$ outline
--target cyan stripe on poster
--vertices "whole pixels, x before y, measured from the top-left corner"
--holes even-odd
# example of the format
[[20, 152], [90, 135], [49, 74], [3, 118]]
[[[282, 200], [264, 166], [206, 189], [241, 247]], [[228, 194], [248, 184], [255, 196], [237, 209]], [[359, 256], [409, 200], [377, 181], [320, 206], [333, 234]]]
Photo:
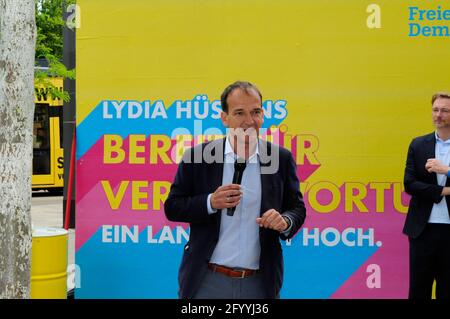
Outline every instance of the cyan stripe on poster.
[[[119, 102], [111, 100], [103, 100], [93, 110], [77, 127], [77, 148], [76, 155], [78, 160], [105, 134], [114, 134], [119, 135], [124, 138], [131, 134], [145, 134], [145, 135], [158, 134], [171, 135], [181, 129], [186, 129], [194, 135], [205, 134], [225, 134], [226, 130], [220, 118], [214, 118], [211, 114], [204, 119], [200, 120], [185, 117], [177, 118], [177, 105], [184, 107], [191, 101], [176, 101], [166, 110], [167, 118], [160, 116], [153, 118], [146, 118], [142, 116], [137, 118], [128, 118], [125, 116], [119, 119], [115, 118], [104, 118], [103, 107], [104, 101], [110, 105], [113, 103], [130, 103], [130, 102], [142, 104], [150, 102], [146, 101], [141, 102], [129, 100]], [[287, 114], [286, 106], [287, 102], [283, 100], [272, 101], [267, 99], [263, 104], [263, 107], [266, 111], [269, 107], [272, 112], [264, 112], [272, 116], [265, 118], [263, 129], [266, 129], [272, 126], [278, 126], [286, 118]], [[162, 101], [155, 101], [153, 105], [157, 103]]]
[[[186, 241], [180, 244], [171, 244], [167, 242], [162, 244], [147, 244], [147, 231], [140, 232], [139, 243], [102, 243], [102, 227], [76, 252], [76, 261], [80, 271], [80, 287], [76, 289], [75, 294], [76, 298], [84, 299], [95, 298], [119, 298], [124, 299], [133, 298], [170, 299], [177, 298], [178, 284], [178, 268]], [[154, 237], [159, 239], [161, 231]]]
[[[375, 245], [347, 246], [341, 240], [336, 246], [327, 246], [323, 244], [319, 246], [309, 245], [304, 247], [300, 242], [304, 236], [304, 228], [293, 239], [289, 247], [283, 241], [283, 248], [285, 264], [285, 272], [283, 288], [280, 295], [281, 298], [294, 298], [323, 299], [330, 298], [352, 275], [357, 270], [380, 248]], [[368, 231], [364, 234], [368, 235]]]
[[[178, 285], [177, 278], [185, 240], [180, 244], [173, 244], [166, 242], [159, 244], [147, 244], [146, 239], [146, 231], [142, 232], [139, 237], [139, 243], [123, 243], [117, 244], [101, 242], [101, 228], [76, 252], [76, 258], [81, 274], [81, 287], [76, 289], [76, 298], [177, 298]], [[342, 286], [352, 275], [365, 262], [375, 253], [378, 247], [374, 246], [348, 247], [341, 243], [332, 247], [323, 245], [317, 246], [302, 246], [298, 241], [303, 237], [300, 233], [293, 239], [290, 247], [284, 245], [285, 273], [283, 286], [280, 296], [284, 298], [328, 298]], [[161, 231], [154, 237], [159, 238]]]

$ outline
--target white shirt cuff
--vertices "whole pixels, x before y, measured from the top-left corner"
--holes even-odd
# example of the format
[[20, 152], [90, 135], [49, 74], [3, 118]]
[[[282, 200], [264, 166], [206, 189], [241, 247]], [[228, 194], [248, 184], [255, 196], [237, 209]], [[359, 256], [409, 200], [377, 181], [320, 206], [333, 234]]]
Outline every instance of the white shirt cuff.
[[217, 209], [213, 209], [211, 205], [211, 200], [210, 202], [212, 194], [209, 194], [207, 198], [207, 206], [208, 214], [212, 214], [217, 213]]
[[283, 235], [288, 236], [288, 235], [290, 232], [293, 224], [292, 220], [289, 216], [285, 215], [282, 216], [285, 217], [290, 221], [289, 225], [290, 224], [288, 228], [284, 231], [282, 233]]

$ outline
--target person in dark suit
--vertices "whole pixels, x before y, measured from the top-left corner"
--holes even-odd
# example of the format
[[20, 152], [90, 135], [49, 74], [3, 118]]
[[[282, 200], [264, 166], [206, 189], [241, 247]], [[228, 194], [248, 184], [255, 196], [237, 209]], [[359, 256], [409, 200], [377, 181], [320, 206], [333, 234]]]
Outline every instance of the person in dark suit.
[[[301, 227], [306, 217], [306, 211], [302, 195], [299, 189], [299, 180], [296, 174], [296, 164], [290, 152], [283, 148], [259, 139], [259, 131], [263, 122], [262, 96], [257, 87], [250, 83], [238, 81], [228, 86], [221, 95], [222, 110], [221, 119], [227, 129], [227, 138], [204, 143], [186, 151], [180, 164], [167, 199], [164, 204], [165, 214], [170, 221], [185, 222], [190, 223], [190, 238], [185, 247], [179, 271], [179, 298], [212, 299], [220, 298], [241, 299], [279, 298], [283, 277], [283, 259], [280, 241], [292, 238]], [[231, 183], [239, 170], [237, 163], [245, 163], [241, 183]]]
[[436, 281], [436, 299], [450, 299], [450, 178], [450, 166], [450, 94], [444, 93], [438, 93], [432, 96], [432, 118], [436, 131], [430, 134], [415, 138], [409, 146], [404, 178], [404, 184], [406, 192], [411, 195], [410, 204], [403, 231], [409, 238], [409, 299], [431, 299], [433, 282]]

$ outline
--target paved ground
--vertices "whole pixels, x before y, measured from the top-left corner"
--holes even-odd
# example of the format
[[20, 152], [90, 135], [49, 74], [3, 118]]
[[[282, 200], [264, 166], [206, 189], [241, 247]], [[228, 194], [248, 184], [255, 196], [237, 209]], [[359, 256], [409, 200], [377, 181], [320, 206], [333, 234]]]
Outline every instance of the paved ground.
[[[31, 211], [32, 221], [33, 227], [48, 227], [63, 228], [63, 196], [51, 196], [47, 191], [39, 191], [37, 192], [33, 192]], [[75, 229], [69, 229], [68, 254], [68, 276], [69, 278], [68, 289], [74, 288], [72, 287], [70, 278], [73, 277], [75, 246]]]

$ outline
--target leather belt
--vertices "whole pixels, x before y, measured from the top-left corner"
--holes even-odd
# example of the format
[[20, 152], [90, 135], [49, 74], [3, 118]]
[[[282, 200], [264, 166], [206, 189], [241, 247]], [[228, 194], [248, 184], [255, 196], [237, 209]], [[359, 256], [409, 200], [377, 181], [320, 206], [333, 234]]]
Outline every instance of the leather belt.
[[237, 270], [223, 266], [209, 263], [208, 268], [214, 272], [218, 272], [223, 274], [229, 277], [236, 278], [244, 278], [252, 275], [256, 273], [257, 271], [258, 270], [249, 269]]

